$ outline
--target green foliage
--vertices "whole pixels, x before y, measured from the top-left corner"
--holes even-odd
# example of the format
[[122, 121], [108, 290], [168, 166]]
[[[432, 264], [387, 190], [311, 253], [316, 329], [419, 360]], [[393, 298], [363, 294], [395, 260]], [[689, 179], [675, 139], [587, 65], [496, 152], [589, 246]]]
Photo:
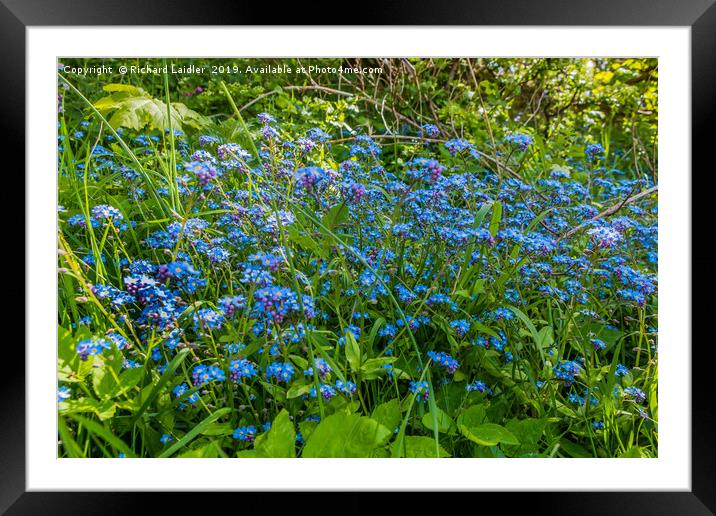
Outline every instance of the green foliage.
[[284, 458], [291, 458], [296, 457], [295, 443], [296, 437], [294, 426], [287, 411], [283, 409], [275, 418], [269, 431], [261, 435], [255, 440], [254, 449], [242, 451], [238, 453], [238, 457], [261, 457]]
[[171, 103], [169, 107], [159, 99], [153, 98], [141, 88], [135, 86], [123, 84], [108, 84], [102, 89], [111, 94], [98, 100], [93, 105], [103, 114], [112, 113], [108, 123], [115, 129], [123, 127], [139, 131], [147, 127], [164, 131], [170, 128], [180, 129], [185, 126], [197, 129], [207, 124], [207, 120], [196, 112], [190, 109], [186, 105], [177, 102]]
[[371, 457], [381, 448], [386, 445], [391, 436], [392, 432], [372, 418], [351, 414], [339, 413], [329, 416], [317, 425], [303, 449], [303, 457], [312, 458], [321, 458], [332, 457], [336, 458]]

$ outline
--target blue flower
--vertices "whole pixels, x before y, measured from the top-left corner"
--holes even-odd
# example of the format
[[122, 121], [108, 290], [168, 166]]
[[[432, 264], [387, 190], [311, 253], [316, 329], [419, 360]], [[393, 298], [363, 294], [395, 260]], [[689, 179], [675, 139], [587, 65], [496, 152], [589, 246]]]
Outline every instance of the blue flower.
[[524, 151], [533, 143], [532, 138], [526, 134], [515, 133], [505, 137], [504, 141], [515, 145], [520, 149], [518, 150]]
[[224, 381], [226, 378], [224, 371], [219, 367], [215, 365], [211, 365], [207, 366], [203, 365], [197, 365], [192, 371], [192, 377], [195, 385], [203, 385], [212, 381]]
[[633, 400], [638, 403], [643, 403], [646, 399], [646, 394], [640, 389], [636, 387], [628, 387], [624, 389], [624, 393], [625, 397]]
[[411, 393], [417, 394], [417, 399], [420, 400], [427, 401], [429, 397], [429, 386], [427, 381], [411, 381], [409, 385], [409, 389]]
[[587, 160], [592, 161], [596, 160], [604, 154], [604, 148], [599, 144], [590, 144], [586, 146], [585, 153]]
[[574, 382], [577, 375], [581, 373], [582, 367], [580, 364], [574, 361], [560, 361], [553, 369], [555, 377], [563, 381], [566, 386], [570, 386]]
[[459, 362], [453, 357], [443, 352], [439, 352], [429, 351], [427, 354], [430, 359], [436, 364], [440, 365], [446, 369], [448, 373], [453, 374], [457, 370], [459, 366]]
[[485, 383], [479, 380], [476, 380], [466, 385], [465, 390], [468, 392], [479, 392], [483, 393], [492, 394], [492, 390], [487, 387]]
[[76, 352], [82, 361], [86, 361], [89, 356], [101, 355], [106, 350], [111, 348], [111, 341], [105, 338], [97, 337], [93, 337], [88, 339], [84, 339], [79, 342], [76, 347]]
[[336, 380], [336, 388], [342, 392], [349, 395], [353, 395], [356, 391], [357, 387], [355, 383], [351, 381], [345, 381], [340, 380]]
[[255, 363], [245, 359], [230, 360], [229, 371], [231, 380], [236, 381], [254, 378], [258, 373], [258, 369]]
[[466, 319], [461, 319], [459, 320], [454, 320], [449, 323], [452, 328], [456, 331], [458, 337], [463, 337], [469, 332], [471, 325], [470, 321]]
[[266, 379], [274, 379], [279, 382], [287, 382], [291, 380], [295, 372], [295, 368], [292, 364], [287, 362], [283, 363], [279, 362], [274, 362], [269, 365], [266, 370]]
[[615, 373], [616, 376], [623, 376], [629, 373], [629, 369], [625, 366], [623, 364], [619, 363], [616, 368]]
[[57, 399], [58, 403], [62, 402], [70, 398], [71, 396], [71, 392], [69, 388], [65, 386], [62, 386], [58, 388], [57, 395]]
[[243, 426], [235, 429], [232, 435], [233, 438], [237, 440], [244, 441], [252, 444], [257, 434], [256, 426], [250, 425], [248, 426]]

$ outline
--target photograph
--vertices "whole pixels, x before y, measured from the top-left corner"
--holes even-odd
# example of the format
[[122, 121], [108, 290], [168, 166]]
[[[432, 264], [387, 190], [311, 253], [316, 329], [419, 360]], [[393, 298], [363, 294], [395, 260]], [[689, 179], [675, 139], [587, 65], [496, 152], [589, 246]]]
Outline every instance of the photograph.
[[659, 459], [658, 312], [659, 57], [58, 57], [56, 114], [48, 95], [47, 117], [56, 116], [57, 354], [57, 458], [524, 458]]

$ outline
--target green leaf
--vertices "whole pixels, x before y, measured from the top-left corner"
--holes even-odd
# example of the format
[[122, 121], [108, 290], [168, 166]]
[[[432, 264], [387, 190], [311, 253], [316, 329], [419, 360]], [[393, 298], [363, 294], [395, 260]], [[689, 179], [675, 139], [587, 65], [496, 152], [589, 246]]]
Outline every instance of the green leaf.
[[362, 365], [360, 369], [361, 373], [361, 377], [365, 380], [371, 380], [383, 376], [387, 373], [385, 366], [393, 363], [397, 359], [394, 357], [381, 357], [379, 358], [374, 358], [366, 360]]
[[293, 225], [288, 227], [287, 231], [289, 240], [299, 245], [305, 249], [320, 257], [326, 258], [328, 255], [320, 245], [314, 239], [307, 235], [301, 234], [298, 229]]
[[238, 456], [245, 456], [276, 458], [292, 458], [296, 457], [295, 443], [296, 437], [295, 429], [288, 413], [284, 408], [273, 421], [268, 432], [258, 437], [254, 444], [253, 454], [246, 454], [242, 455], [243, 452], [239, 452]]
[[478, 404], [469, 406], [458, 418], [457, 423], [458, 425], [473, 426], [477, 426], [485, 422], [486, 416], [486, 408], [484, 404]]
[[84, 327], [80, 327], [78, 330], [78, 336], [73, 338], [72, 332], [71, 331], [60, 326], [58, 326], [58, 357], [60, 361], [69, 362], [78, 357], [75, 350], [76, 341], [86, 337], [79, 337], [79, 332], [84, 331], [88, 337], [90, 332]]
[[345, 221], [349, 213], [348, 206], [344, 203], [334, 206], [321, 218], [321, 224], [332, 231]]
[[540, 344], [541, 340], [540, 335], [531, 319], [519, 309], [511, 305], [507, 305], [507, 308], [515, 314], [525, 325], [528, 329], [530, 333], [536, 344]]
[[63, 417], [58, 417], [58, 431], [62, 446], [65, 450], [70, 458], [78, 458], [85, 457], [81, 449], [72, 436]]
[[541, 349], [549, 348], [554, 341], [553, 330], [551, 326], [545, 326], [539, 330], [538, 336], [537, 347]]
[[489, 231], [492, 236], [495, 237], [498, 231], [502, 216], [502, 206], [500, 201], [495, 201], [492, 205], [492, 213], [489, 227]]
[[159, 455], [159, 458], [163, 458], [170, 457], [179, 450], [183, 448], [198, 435], [218, 419], [232, 411], [228, 406], [218, 410], [200, 422], [175, 443]]
[[580, 445], [566, 439], [567, 438], [562, 438], [559, 442], [561, 448], [570, 456], [574, 458], [589, 458], [594, 456]]
[[300, 356], [296, 355], [289, 355], [289, 357], [293, 363], [297, 366], [302, 369], [306, 369], [308, 366], [308, 361], [304, 358]]
[[538, 332], [534, 324], [530, 318], [519, 309], [511, 305], [507, 305], [507, 308], [513, 312], [525, 325], [528, 329], [532, 338], [534, 341], [540, 355], [543, 364], [545, 360], [543, 349], [543, 345], [546, 344], [546, 339], [551, 336], [552, 331], [550, 327], [543, 328], [544, 333]]
[[130, 424], [134, 424], [138, 418], [144, 414], [147, 408], [160, 392], [166, 383], [172, 379], [175, 371], [180, 364], [185, 360], [190, 350], [186, 348], [179, 351], [175, 357], [170, 361], [159, 380], [152, 388], [144, 400], [141, 406], [132, 419]]
[[303, 457], [309, 458], [328, 457], [342, 458], [361, 457], [371, 457], [375, 450], [384, 446], [392, 436], [393, 432], [369, 417], [362, 417], [355, 414], [338, 413], [327, 417], [318, 425], [307, 442], [303, 450]]
[[313, 420], [305, 420], [298, 423], [299, 430], [304, 440], [304, 442], [308, 440], [318, 424], [318, 422]]
[[102, 89], [107, 92], [128, 92], [132, 94], [138, 95], [145, 94], [144, 90], [138, 87], [128, 84], [116, 83], [104, 85]]
[[284, 400], [286, 397], [286, 390], [282, 387], [278, 385], [267, 382], [262, 381], [261, 384], [268, 393], [272, 396], [279, 400]]
[[186, 451], [179, 455], [180, 458], [216, 458], [224, 456], [226, 455], [221, 449], [221, 444], [217, 441], [212, 441], [204, 445]]
[[485, 446], [494, 446], [500, 443], [512, 445], [520, 445], [519, 440], [508, 430], [500, 425], [493, 423], [485, 423], [480, 425], [468, 427], [464, 425], [460, 425], [460, 429], [465, 437], [478, 444]]
[[[405, 436], [403, 441], [404, 447], [404, 456], [407, 458], [436, 458], [436, 448], [435, 441], [431, 438], [423, 436]], [[450, 457], [450, 454], [441, 446], [439, 446], [439, 457]], [[398, 442], [394, 442], [390, 447], [393, 454], [397, 453]]]
[[481, 225], [488, 211], [493, 207], [493, 203], [489, 202], [483, 205], [478, 211], [474, 219], [474, 226], [473, 224], [474, 229], [478, 229]]
[[112, 446], [116, 450], [124, 453], [128, 457], [135, 457], [135, 455], [128, 445], [118, 437], [99, 423], [76, 414], [70, 414], [70, 417], [80, 424], [89, 432], [95, 434], [98, 438], [102, 439]]
[[373, 344], [377, 336], [378, 332], [383, 325], [385, 325], [386, 321], [383, 317], [377, 318], [372, 327], [367, 339], [367, 350], [373, 350]]
[[291, 386], [286, 393], [286, 399], [294, 399], [309, 393], [311, 389], [311, 385], [294, 383]]
[[107, 398], [109, 395], [117, 385], [117, 383], [112, 375], [104, 365], [99, 360], [100, 367], [95, 367], [92, 371], [92, 385], [96, 395], [100, 398]]
[[537, 452], [539, 449], [539, 442], [548, 423], [548, 419], [543, 419], [529, 418], [520, 420], [513, 418], [506, 423], [506, 428], [521, 442], [520, 446], [510, 450], [513, 455], [518, 454], [525, 454], [531, 452]]
[[389, 401], [378, 405], [374, 410], [371, 417], [373, 419], [383, 426], [388, 429], [395, 429], [400, 423], [402, 418], [401, 413], [399, 399], [392, 399]]
[[[456, 433], [457, 427], [454, 421], [443, 410], [436, 406], [435, 409], [435, 418], [437, 421], [439, 432], [452, 435]], [[422, 424], [430, 430], [434, 430], [433, 420], [434, 420], [432, 411], [425, 414], [422, 419]], [[434, 449], [434, 440], [433, 442], [433, 451]]]
[[202, 435], [209, 436], [222, 436], [231, 435], [233, 432], [233, 427], [228, 423], [213, 423], [204, 429], [200, 432]]
[[80, 398], [75, 400], [71, 399], [63, 402], [59, 404], [59, 413], [68, 415], [76, 413], [94, 413], [102, 421], [107, 420], [113, 417], [116, 411], [116, 404], [111, 399], [107, 399], [100, 401], [90, 398]]
[[361, 351], [359, 346], [350, 330], [347, 330], [345, 334], [346, 338], [345, 348], [345, 352], [346, 358], [350, 366], [352, 371], [356, 372], [360, 370], [361, 364]]
[[181, 128], [185, 126], [199, 128], [208, 123], [207, 119], [180, 103], [171, 103], [168, 110], [166, 102], [153, 98], [146, 92], [140, 88], [117, 84], [111, 84], [104, 87], [105, 91], [113, 93], [109, 96], [104, 97], [96, 101], [93, 106], [103, 114], [114, 112], [108, 121], [112, 128], [126, 127], [139, 131], [147, 126], [163, 131], [170, 128]]
[[639, 446], [632, 446], [627, 450], [618, 457], [620, 458], [642, 458], [645, 456]]
[[58, 326], [58, 381], [63, 382], [74, 383], [83, 382], [92, 371], [94, 362], [97, 357], [90, 357], [88, 360], [82, 361], [76, 351], [77, 342], [83, 339], [91, 337], [91, 333], [87, 327], [83, 326], [77, 329], [76, 333], [73, 335], [71, 331]]

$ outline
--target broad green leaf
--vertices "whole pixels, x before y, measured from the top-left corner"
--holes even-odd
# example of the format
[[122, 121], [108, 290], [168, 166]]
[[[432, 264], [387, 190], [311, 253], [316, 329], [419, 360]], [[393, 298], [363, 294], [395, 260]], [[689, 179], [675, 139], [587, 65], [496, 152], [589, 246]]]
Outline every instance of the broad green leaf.
[[112, 374], [104, 364], [100, 361], [98, 361], [101, 367], [95, 367], [92, 371], [92, 383], [94, 391], [99, 398], [107, 398], [118, 384]]
[[239, 456], [267, 457], [268, 458], [294, 458], [296, 454], [295, 446], [296, 434], [294, 426], [287, 411], [283, 409], [272, 422], [271, 427], [268, 431], [257, 438], [254, 444], [253, 454], [246, 454], [242, 455], [243, 452], [239, 452]]
[[90, 357], [86, 360], [82, 361], [76, 351], [77, 342], [83, 339], [91, 337], [91, 333], [87, 327], [83, 326], [79, 327], [74, 334], [69, 330], [58, 326], [58, 381], [63, 382], [74, 383], [83, 382], [92, 371], [96, 357]]
[[163, 131], [170, 127], [179, 129], [185, 126], [199, 128], [207, 124], [207, 120], [196, 112], [179, 103], [171, 103], [168, 110], [166, 103], [151, 96], [141, 88], [131, 87], [125, 85], [111, 84], [104, 87], [105, 91], [113, 93], [109, 96], [99, 99], [93, 105], [101, 114], [113, 113], [109, 120], [109, 124], [114, 128], [125, 127], [139, 131], [148, 126]]
[[480, 425], [468, 427], [462, 424], [460, 428], [464, 436], [476, 443], [485, 446], [494, 446], [500, 443], [515, 445], [520, 444], [517, 438], [505, 428], [495, 423], [485, 423]]
[[118, 92], [122, 91], [137, 95], [141, 95], [146, 94], [144, 90], [138, 87], [128, 84], [118, 83], [114, 83], [103, 86], [102, 90], [109, 92]]
[[385, 366], [393, 363], [397, 359], [394, 357], [381, 357], [379, 358], [374, 358], [366, 360], [362, 365], [360, 369], [361, 373], [361, 377], [365, 380], [369, 380], [384, 376], [387, 372]]
[[229, 423], [213, 423], [204, 429], [200, 432], [202, 435], [209, 436], [222, 436], [231, 435], [234, 430]]
[[593, 455], [580, 445], [573, 442], [563, 437], [559, 442], [560, 448], [564, 450], [568, 455], [574, 458], [589, 458], [593, 456]]
[[105, 399], [101, 401], [90, 398], [81, 398], [77, 399], [69, 399], [59, 404], [59, 413], [68, 415], [78, 413], [94, 413], [102, 421], [110, 419], [114, 416], [117, 407], [114, 401], [110, 399]]
[[643, 452], [639, 446], [632, 446], [626, 451], [620, 455], [619, 454], [619, 458], [643, 458], [644, 456]]
[[322, 217], [321, 224], [332, 231], [345, 221], [349, 213], [348, 206], [344, 203], [331, 207], [328, 212]]
[[[435, 409], [435, 417], [434, 419], [432, 411], [425, 414], [422, 419], [422, 424], [431, 431], [434, 430], [433, 420], [437, 419], [438, 428], [439, 432], [452, 435], [456, 433], [457, 427], [454, 421], [443, 410], [436, 406]], [[433, 440], [433, 449], [435, 444]]]
[[177, 456], [181, 458], [216, 458], [225, 456], [218, 441], [212, 441], [203, 445], [186, 451]]
[[293, 399], [307, 394], [310, 392], [312, 385], [293, 383], [286, 393], [286, 399]]
[[[405, 436], [404, 441], [404, 456], [407, 458], [436, 458], [436, 446], [435, 441], [431, 438], [423, 436]], [[441, 445], [439, 448], [439, 457], [450, 457], [450, 455]], [[394, 442], [391, 446], [391, 450], [395, 455], [398, 443]]]
[[529, 418], [520, 420], [513, 418], [506, 423], [505, 427], [520, 441], [521, 445], [511, 450], [512, 454], [524, 454], [530, 452], [535, 452], [539, 450], [539, 442], [548, 423], [548, 419], [543, 419]]
[[313, 420], [307, 420], [299, 422], [298, 427], [304, 442], [308, 440], [318, 424], [318, 422]]
[[458, 425], [473, 426], [477, 426], [485, 422], [486, 416], [486, 407], [482, 404], [476, 404], [469, 407], [459, 416], [457, 421]]
[[327, 254], [322, 246], [319, 245], [314, 239], [307, 235], [301, 234], [297, 228], [289, 225], [287, 231], [289, 240], [299, 245], [308, 251], [312, 252], [319, 257], [327, 258]]
[[355, 414], [338, 413], [327, 417], [318, 425], [307, 442], [303, 450], [303, 457], [309, 458], [326, 457], [346, 458], [355, 457], [371, 457], [375, 450], [386, 445], [393, 432], [369, 417], [362, 417]]
[[373, 419], [383, 426], [388, 429], [394, 429], [399, 426], [402, 417], [401, 414], [399, 399], [392, 399], [389, 401], [378, 405], [374, 410], [371, 417]]

